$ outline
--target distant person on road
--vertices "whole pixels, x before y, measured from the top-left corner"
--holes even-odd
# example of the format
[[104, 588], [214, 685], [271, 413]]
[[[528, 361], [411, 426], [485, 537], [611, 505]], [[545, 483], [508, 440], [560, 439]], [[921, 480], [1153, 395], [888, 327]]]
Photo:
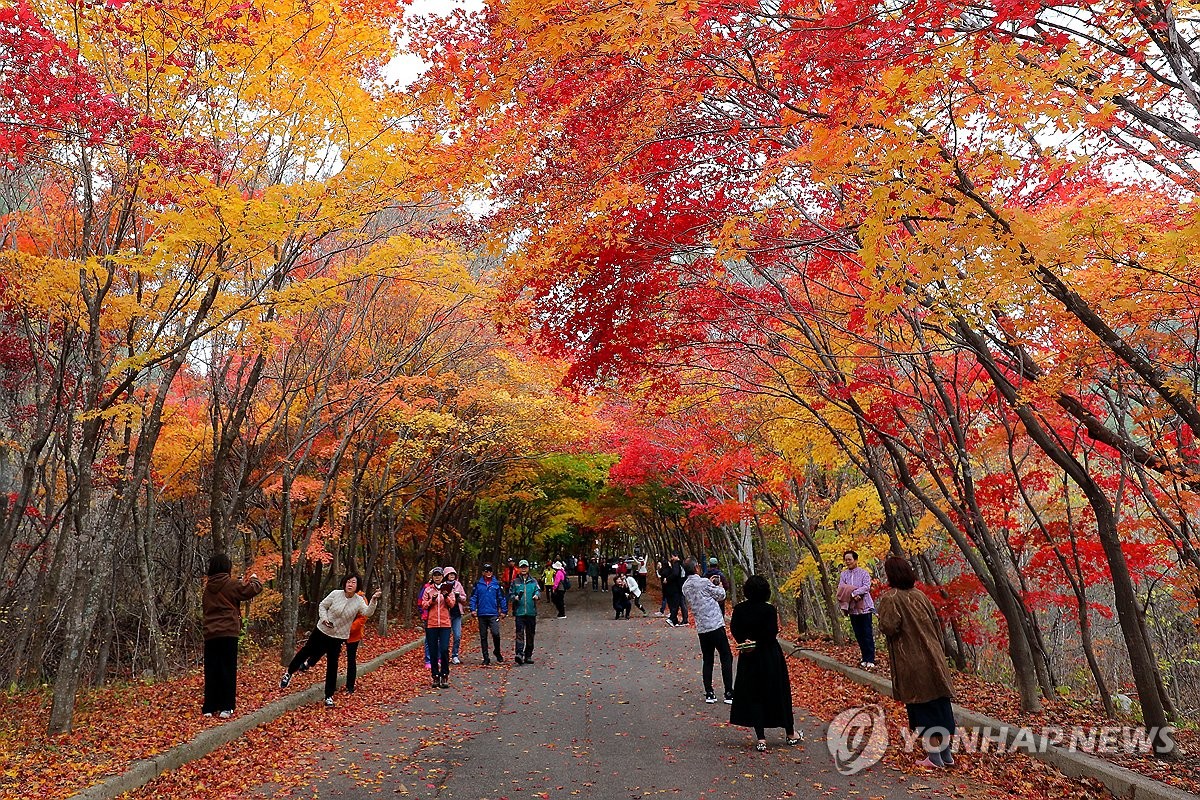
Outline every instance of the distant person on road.
[[426, 622], [426, 641], [430, 656], [430, 666], [433, 688], [449, 688], [450, 656], [450, 642], [452, 626], [451, 610], [458, 602], [458, 597], [454, 590], [455, 581], [445, 579], [443, 570], [439, 570], [434, 573], [434, 579], [441, 578], [441, 582], [435, 584], [433, 580], [427, 586], [420, 603], [422, 608], [428, 610], [428, 618]]
[[870, 573], [858, 565], [858, 553], [852, 550], [847, 550], [843, 558], [845, 569], [841, 572], [837, 589], [837, 596], [841, 611], [848, 616], [857, 642], [860, 648], [860, 667], [867, 669], [875, 669], [875, 642], [873, 628], [873, 615], [875, 608], [871, 594], [872, 579]]
[[663, 589], [660, 604], [660, 608], [655, 614], [656, 617], [664, 617], [667, 609], [666, 591], [665, 590], [668, 572], [667, 567], [667, 562], [660, 559], [656, 561], [656, 573], [660, 581], [660, 587]]
[[358, 592], [359, 579], [356, 575], [348, 574], [342, 579], [342, 588], [332, 590], [319, 604], [319, 621], [304, 646], [296, 653], [280, 681], [280, 688], [287, 688], [294, 673], [308, 668], [323, 656], [326, 660], [325, 701], [326, 707], [333, 707], [337, 680], [338, 662], [342, 647], [349, 637], [352, 624], [360, 614], [369, 618], [374, 612], [382, 594], [381, 590], [376, 590], [369, 603]]
[[[688, 617], [682, 590], [683, 584], [687, 576], [684, 571], [679, 555], [674, 553], [670, 555], [663, 577], [663, 592], [666, 603], [670, 609], [670, 615], [668, 619], [668, 625], [674, 627], [688, 624]], [[683, 613], [681, 623], [680, 616], [681, 608]]]
[[795, 734], [790, 681], [784, 654], [777, 640], [779, 628], [777, 610], [769, 602], [771, 590], [767, 581], [762, 575], [752, 575], [743, 586], [743, 594], [746, 599], [734, 606], [730, 623], [730, 631], [738, 645], [737, 670], [729, 722], [734, 725], [754, 728], [757, 751], [766, 751], [765, 727], [783, 727], [788, 746], [798, 744], [802, 739]]
[[532, 664], [537, 617], [537, 602], [540, 597], [539, 583], [530, 575], [530, 566], [528, 560], [521, 560], [518, 565], [519, 572], [509, 589], [512, 611], [515, 621], [515, 661], [517, 665]]
[[500, 619], [506, 616], [508, 611], [508, 601], [507, 594], [498, 580], [493, 577], [493, 565], [483, 564], [483, 574], [475, 585], [469, 604], [470, 611], [477, 615], [483, 664], [487, 667], [490, 663], [487, 638], [490, 631], [493, 642], [493, 650], [496, 661], [501, 664], [504, 660], [500, 642]]
[[503, 569], [500, 576], [500, 581], [506, 592], [509, 590], [518, 573], [517, 565], [513, 557], [509, 557], [506, 564]]
[[206, 718], [217, 714], [222, 719], [230, 719], [236, 708], [237, 652], [243, 623], [240, 604], [251, 599], [261, 592], [263, 587], [256, 574], [245, 576], [239, 581], [232, 580], [232, 562], [226, 553], [216, 553], [210, 558], [207, 569], [207, 578], [202, 598], [204, 649], [204, 690], [202, 713]]
[[632, 604], [637, 607], [643, 616], [647, 616], [647, 611], [642, 605], [640, 601], [642, 590], [634, 575], [626, 575], [624, 579], [627, 587]]
[[565, 593], [568, 587], [568, 579], [564, 564], [560, 561], [556, 561], [552, 566], [554, 573], [551, 585], [551, 598], [557, 610], [557, 618], [565, 618]]
[[611, 564], [610, 559], [606, 558], [600, 559], [599, 572], [601, 580], [602, 589], [606, 592], [609, 588], [609, 579], [611, 572]]
[[548, 561], [543, 571], [542, 578], [542, 584], [547, 595], [552, 595], [554, 588], [555, 569], [553, 561]]
[[600, 558], [596, 557], [588, 560], [588, 577], [590, 578], [591, 590], [594, 592], [598, 590], [598, 581], [600, 572], [599, 559]]
[[642, 555], [636, 557], [636, 570], [635, 579], [639, 588], [639, 595], [645, 592], [648, 584], [648, 568], [647, 564], [648, 560], [647, 556]]
[[952, 708], [953, 688], [942, 640], [942, 627], [932, 603], [922, 591], [915, 589], [916, 575], [907, 560], [893, 556], [884, 561], [884, 570], [890, 590], [882, 595], [878, 603], [879, 627], [886, 637], [893, 682], [893, 697], [906, 705], [910, 728], [923, 739], [927, 757], [917, 765], [929, 767], [942, 767], [954, 764], [951, 747], [956, 726]]
[[584, 587], [588, 571], [589, 561], [586, 557], [580, 556], [576, 562], [575, 569], [578, 581], [578, 587], [581, 591]]
[[733, 659], [726, 632], [724, 614], [720, 605], [727, 595], [720, 583], [719, 575], [708, 578], [701, 576], [702, 568], [695, 559], [688, 558], [682, 566], [689, 574], [683, 585], [683, 592], [693, 612], [702, 653], [702, 676], [707, 704], [716, 702], [713, 683], [714, 654], [719, 655], [725, 703], [733, 703]]
[[468, 600], [465, 589], [459, 580], [456, 569], [452, 566], [446, 566], [444, 570], [444, 580], [454, 582], [453, 592], [458, 600], [451, 610], [451, 632], [452, 636], [451, 651], [451, 664], [461, 664], [460, 653], [463, 614], [467, 607]]

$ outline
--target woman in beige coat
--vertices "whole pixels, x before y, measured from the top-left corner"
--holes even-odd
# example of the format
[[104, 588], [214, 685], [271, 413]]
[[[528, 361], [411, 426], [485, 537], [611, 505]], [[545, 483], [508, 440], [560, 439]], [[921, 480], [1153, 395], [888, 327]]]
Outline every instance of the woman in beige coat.
[[885, 561], [884, 571], [891, 590], [878, 599], [877, 610], [879, 628], [886, 636], [892, 672], [893, 698], [906, 705], [910, 728], [923, 739], [927, 757], [918, 765], [932, 767], [944, 767], [954, 763], [950, 745], [956, 728], [952, 708], [953, 688], [942, 642], [941, 625], [933, 605], [925, 594], [915, 588], [916, 576], [907, 560], [892, 556]]

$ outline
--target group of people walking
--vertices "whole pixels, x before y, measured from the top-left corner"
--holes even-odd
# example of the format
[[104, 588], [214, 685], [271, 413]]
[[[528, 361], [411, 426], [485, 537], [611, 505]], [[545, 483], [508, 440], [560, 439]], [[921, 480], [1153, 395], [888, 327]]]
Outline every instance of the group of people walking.
[[[690, 608], [702, 657], [701, 677], [706, 703], [718, 702], [713, 678], [719, 662], [723, 702], [730, 705], [730, 724], [753, 729], [757, 751], [767, 750], [766, 728], [783, 728], [785, 743], [795, 746], [803, 737], [795, 728], [786, 658], [778, 640], [780, 616], [770, 601], [771, 587], [762, 575], [750, 575], [742, 588], [743, 600], [733, 606], [726, 630], [725, 606], [730, 584], [713, 559], [708, 563], [674, 554], [659, 566], [665, 605], [670, 608], [669, 626], [687, 626]], [[859, 643], [862, 668], [875, 667], [874, 617], [887, 641], [894, 697], [905, 704], [910, 728], [924, 739], [926, 767], [945, 767], [955, 763], [950, 746], [955, 730], [952, 683], [942, 644], [941, 624], [930, 600], [916, 587], [917, 577], [908, 561], [892, 555], [883, 565], [889, 591], [874, 601], [872, 575], [858, 564], [858, 553], [847, 550], [837, 590], [838, 601]], [[515, 664], [533, 664], [538, 601], [547, 590], [560, 617], [566, 616], [561, 594], [566, 591], [567, 567], [560, 559], [550, 564], [540, 580], [531, 575], [529, 561], [510, 559], [500, 577], [488, 563], [468, 596], [452, 567], [433, 567], [419, 594], [418, 604], [425, 627], [426, 658], [433, 688], [448, 688], [451, 663], [460, 664], [461, 619], [466, 612], [477, 616], [483, 665], [504, 662], [499, 623], [511, 613], [515, 621]], [[239, 605], [263, 591], [256, 574], [234, 581], [229, 556], [219, 553], [210, 558], [204, 595], [204, 716], [231, 717], [236, 703], [237, 644], [243, 627]], [[346, 692], [355, 691], [357, 650], [366, 620], [375, 613], [381, 593], [378, 589], [367, 600], [357, 575], [349, 574], [319, 604], [317, 627], [292, 659], [279, 683], [285, 689], [295, 675], [326, 658], [325, 704], [333, 707], [340, 651], [347, 651]], [[644, 589], [631, 571], [612, 581], [614, 619], [628, 618], [633, 607], [648, 615], [640, 600]], [[734, 677], [734, 649], [738, 667]]]

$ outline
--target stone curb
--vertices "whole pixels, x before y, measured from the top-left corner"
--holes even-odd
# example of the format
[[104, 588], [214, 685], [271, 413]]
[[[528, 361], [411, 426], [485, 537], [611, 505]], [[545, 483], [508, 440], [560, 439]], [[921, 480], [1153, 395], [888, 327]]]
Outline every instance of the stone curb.
[[[1114, 796], [1123, 800], [1196, 800], [1196, 795], [1168, 785], [1092, 755], [1067, 750], [1044, 741], [1041, 736], [1025, 736], [1016, 748], [1052, 766], [1070, 778], [1090, 778], [1104, 785]], [[881, 676], [846, 665], [823, 653], [797, 647], [793, 653], [839, 673], [858, 683], [866, 685], [891, 698], [891, 682]], [[970, 710], [955, 704], [954, 711], [957, 720], [972, 728], [984, 728], [1001, 733], [1006, 745], [1013, 742], [1021, 728]], [[1032, 741], [1032, 746], [1024, 745], [1025, 741]]]
[[[194, 738], [157, 755], [134, 762], [125, 772], [110, 776], [72, 796], [69, 800], [112, 800], [122, 794], [140, 788], [162, 774], [205, 756], [256, 727], [274, 721], [287, 712], [308, 704], [323, 700], [324, 684], [323, 680], [305, 689], [288, 695], [257, 710], [201, 732]], [[358, 676], [367, 674], [396, 658], [424, 644], [423, 638], [419, 638], [358, 666]], [[339, 675], [338, 686], [344, 685], [344, 675]]]

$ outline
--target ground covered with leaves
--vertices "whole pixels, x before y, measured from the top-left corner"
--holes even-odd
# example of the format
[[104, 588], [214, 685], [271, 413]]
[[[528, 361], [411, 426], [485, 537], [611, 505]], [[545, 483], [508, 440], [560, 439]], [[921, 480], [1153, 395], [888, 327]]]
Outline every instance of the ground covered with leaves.
[[[80, 694], [73, 733], [53, 737], [45, 731], [50, 707], [50, 691], [0, 694], [0, 797], [30, 796], [51, 800], [68, 797], [110, 775], [124, 771], [135, 761], [163, 753], [223, 721], [200, 714], [203, 689], [201, 669], [167, 681], [112, 684]], [[191, 764], [154, 782], [156, 797], [222, 796], [221, 781], [235, 778], [240, 786], [246, 785], [246, 774], [263, 774], [268, 781], [293, 748], [290, 739], [300, 730], [304, 738], [327, 723], [339, 726], [346, 715], [332, 715], [321, 705], [290, 712], [272, 724], [260, 726], [197, 764], [217, 758], [222, 768], [194, 771]], [[288, 690], [278, 688], [280, 672], [278, 649], [253, 651], [239, 662], [237, 715], [244, 715], [324, 678], [323, 664], [307, 673], [298, 674]], [[385, 691], [390, 698], [415, 681], [418, 671], [396, 664], [408, 660], [407, 655], [376, 670], [353, 695], [339, 694], [339, 709], [348, 708], [356, 715], [379, 704], [372, 694]], [[421, 631], [405, 627], [386, 637], [368, 636], [359, 648], [359, 664], [414, 640]], [[178, 781], [188, 789], [177, 794], [161, 786]]]
[[[974, 711], [992, 716], [1009, 724], [1039, 729], [1045, 726], [1086, 727], [1112, 725], [1135, 726], [1140, 723], [1131, 717], [1110, 720], [1105, 717], [1098, 703], [1065, 699], [1046, 700], [1041, 713], [1021, 713], [1019, 695], [1010, 687], [967, 674], [953, 672], [957, 703]], [[1109, 761], [1189, 792], [1200, 794], [1200, 762], [1193, 757], [1200, 752], [1200, 736], [1194, 726], [1177, 730], [1176, 741], [1185, 757], [1175, 762], [1134, 754], [1095, 754]], [[1023, 786], [1040, 772], [1050, 769], [1039, 761], [1025, 756], [1007, 757], [968, 754], [958, 769], [972, 774], [990, 762], [1002, 761], [1008, 768], [997, 773], [997, 778], [1018, 762], [1021, 766], [1012, 773], [1012, 787], [1024, 793]], [[807, 638], [796, 642], [799, 646], [824, 653], [848, 665], [857, 666], [860, 655], [856, 644], [838, 646], [822, 638]], [[860, 689], [864, 697], [871, 697], [889, 709], [889, 718], [904, 719], [903, 706], [839, 676], [838, 681]], [[802, 659], [792, 669], [802, 669], [805, 675], [820, 675], [822, 681], [830, 680], [828, 671]], [[886, 651], [879, 651], [876, 673], [890, 679], [890, 667]], [[850, 706], [844, 705], [833, 710], [830, 717]]]

